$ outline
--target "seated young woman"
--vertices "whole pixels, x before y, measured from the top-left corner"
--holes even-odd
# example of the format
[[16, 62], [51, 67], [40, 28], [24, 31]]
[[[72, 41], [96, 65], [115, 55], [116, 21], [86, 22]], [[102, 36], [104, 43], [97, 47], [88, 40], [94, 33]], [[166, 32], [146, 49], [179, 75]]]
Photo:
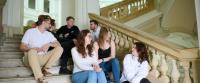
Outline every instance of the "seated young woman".
[[104, 73], [100, 67], [98, 63], [98, 52], [97, 54], [98, 49], [98, 45], [95, 44], [93, 45], [90, 31], [88, 30], [82, 30], [79, 35], [77, 39], [77, 44], [76, 46], [72, 48], [71, 52], [72, 54], [72, 58], [74, 63], [74, 67], [72, 77], [72, 83], [107, 83], [107, 81]]
[[124, 59], [123, 62], [123, 70], [121, 80], [122, 83], [150, 83], [150, 81], [146, 78], [148, 74], [149, 70], [148, 65], [148, 56], [147, 49], [144, 43], [140, 42], [136, 42], [135, 44], [134, 42], [134, 45], [132, 49], [132, 53], [131, 54], [127, 54]]
[[116, 57], [116, 51], [115, 44], [113, 40], [111, 40], [111, 34], [109, 30], [104, 27], [102, 27], [100, 31], [98, 42], [99, 47], [98, 52], [98, 57], [100, 65], [100, 66], [103, 70], [106, 76], [108, 83], [110, 83], [110, 78], [109, 74], [111, 71], [114, 79], [114, 83], [120, 83], [120, 67], [118, 59]]

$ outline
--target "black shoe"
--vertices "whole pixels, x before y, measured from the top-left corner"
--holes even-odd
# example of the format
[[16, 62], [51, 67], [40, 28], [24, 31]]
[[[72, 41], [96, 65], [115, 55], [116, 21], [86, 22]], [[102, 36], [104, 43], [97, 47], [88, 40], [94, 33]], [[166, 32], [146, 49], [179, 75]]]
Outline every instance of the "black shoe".
[[60, 74], [72, 74], [72, 71], [68, 70], [65, 66], [64, 68], [62, 67], [61, 66], [59, 73]]

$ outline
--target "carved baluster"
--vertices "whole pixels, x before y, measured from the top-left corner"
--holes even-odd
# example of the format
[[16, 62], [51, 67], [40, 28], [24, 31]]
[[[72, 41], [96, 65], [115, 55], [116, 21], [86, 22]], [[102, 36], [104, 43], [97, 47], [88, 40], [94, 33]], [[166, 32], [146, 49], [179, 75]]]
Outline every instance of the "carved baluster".
[[190, 62], [188, 61], [185, 61], [181, 62], [181, 63], [184, 69], [184, 73], [185, 75], [184, 76], [183, 83], [192, 83], [190, 75], [190, 69], [189, 71], [190, 67]]
[[169, 83], [170, 81], [168, 75], [167, 77], [168, 66], [166, 62], [166, 59], [164, 54], [159, 52], [160, 53], [158, 53], [161, 57], [160, 61], [161, 63], [159, 68], [161, 73], [161, 77], [158, 79], [164, 83]]
[[126, 35], [123, 35], [124, 43], [124, 48], [129, 49], [129, 44], [128, 43], [130, 42], [127, 41], [128, 39]]
[[112, 13], [112, 18], [115, 19], [116, 19], [116, 10], [115, 9], [111, 9], [113, 10]]
[[130, 6], [130, 13], [131, 15], [134, 11], [134, 3], [131, 3]]
[[111, 39], [112, 40], [114, 41], [115, 40], [115, 36], [114, 32], [110, 27]]
[[133, 39], [129, 37], [128, 37], [127, 41], [128, 39], [129, 48], [131, 51], [133, 44]]
[[122, 47], [123, 49], [124, 43], [124, 39], [123, 41], [122, 33], [118, 33], [119, 35], [119, 39], [120, 39], [119, 43], [119, 47]]
[[170, 58], [172, 62], [172, 68], [171, 75], [171, 79], [172, 83], [179, 83], [180, 72], [179, 72], [176, 61], [175, 59]]
[[115, 41], [114, 39], [115, 45], [117, 50], [119, 50], [120, 46], [119, 48], [119, 40], [120, 42], [119, 36], [117, 31], [114, 31], [115, 37]]
[[141, 0], [141, 4], [143, 10], [144, 7], [144, 0]]
[[124, 8], [124, 14], [125, 16], [129, 14], [129, 12], [128, 5], [125, 5]]
[[147, 0], [144, 0], [144, 6], [146, 9], [147, 4]]
[[157, 78], [158, 78], [159, 74], [158, 69], [157, 71], [158, 63], [158, 59], [156, 54], [156, 50], [152, 48], [149, 48], [149, 49], [152, 53], [152, 62], [150, 64], [152, 68], [149, 74], [149, 75], [154, 77]]
[[123, 6], [119, 8], [119, 18], [122, 18], [124, 15], [124, 7]]
[[120, 11], [120, 8], [117, 8], [116, 11], [116, 19], [119, 19], [120, 17], [120, 13], [119, 15]]
[[112, 19], [113, 17], [113, 11], [111, 10], [112, 11], [108, 11], [108, 15], [109, 19]]

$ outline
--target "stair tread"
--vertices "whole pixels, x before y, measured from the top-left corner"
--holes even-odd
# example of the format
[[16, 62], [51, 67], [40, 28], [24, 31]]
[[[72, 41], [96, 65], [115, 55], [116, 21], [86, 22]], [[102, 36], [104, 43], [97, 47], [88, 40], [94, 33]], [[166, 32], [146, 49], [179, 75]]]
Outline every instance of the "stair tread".
[[0, 59], [0, 68], [5, 67], [3, 68], [16, 67], [20, 67], [24, 66], [23, 61], [22, 63], [22, 59]]
[[23, 56], [24, 55], [23, 52], [0, 52], [0, 59], [21, 59]]
[[[21, 67], [25, 67], [24, 63], [23, 62], [22, 58], [20, 59], [0, 59], [0, 68], [10, 68]], [[53, 65], [54, 67], [59, 65], [59, 61], [56, 61]], [[9, 64], [9, 65], [8, 66], [8, 64]]]
[[[32, 77], [33, 75], [33, 74], [30, 68], [28, 67], [14, 67], [12, 68], [0, 68], [0, 79], [15, 78]], [[55, 74], [53, 75], [58, 75], [58, 74], [60, 67], [61, 66], [57, 66], [53, 67], [49, 70], [51, 71]]]
[[27, 67], [16, 67], [12, 68], [0, 68], [0, 78], [6, 78], [19, 77], [24, 77], [31, 76], [32, 75], [32, 71]]
[[[51, 76], [47, 77], [48, 83], [71, 83], [71, 75], [53, 75], [55, 76]], [[4, 79], [0, 79], [0, 83], [37, 83], [34, 79], [34, 77], [26, 77], [22, 78], [12, 78]]]

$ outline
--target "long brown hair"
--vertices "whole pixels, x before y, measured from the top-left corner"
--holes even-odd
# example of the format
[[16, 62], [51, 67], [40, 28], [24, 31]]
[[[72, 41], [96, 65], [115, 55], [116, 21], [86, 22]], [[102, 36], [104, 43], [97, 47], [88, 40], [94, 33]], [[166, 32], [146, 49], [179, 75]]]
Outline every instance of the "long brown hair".
[[86, 37], [88, 33], [89, 33], [91, 32], [87, 29], [83, 30], [82, 30], [77, 38], [77, 45], [76, 46], [78, 51], [82, 56], [84, 59], [87, 55], [86, 50], [87, 48], [88, 50], [89, 57], [90, 56], [92, 56], [93, 47], [93, 43], [91, 42], [92, 43], [88, 45], [86, 49], [85, 47], [85, 37]]
[[[99, 36], [98, 43], [100, 47], [104, 45], [105, 38], [106, 38], [109, 33], [109, 30], [104, 27], [103, 26], [100, 30]], [[111, 40], [110, 38], [108, 42], [111, 42]]]
[[137, 60], [141, 63], [146, 60], [148, 63], [149, 61], [149, 56], [147, 50], [147, 48], [145, 44], [141, 42], [137, 42], [133, 44], [135, 44], [135, 49], [137, 50], [139, 59]]

